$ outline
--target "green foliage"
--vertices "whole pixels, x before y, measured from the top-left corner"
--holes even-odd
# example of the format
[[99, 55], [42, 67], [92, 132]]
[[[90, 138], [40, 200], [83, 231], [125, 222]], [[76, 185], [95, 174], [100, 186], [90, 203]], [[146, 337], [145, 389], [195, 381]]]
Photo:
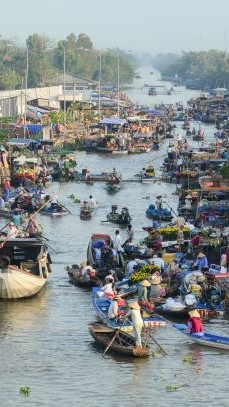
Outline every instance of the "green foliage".
[[227, 165], [222, 167], [221, 167], [219, 171], [222, 176], [226, 178], [229, 178], [229, 165]]
[[187, 355], [183, 357], [183, 362], [191, 364], [192, 362], [193, 364], [193, 357], [191, 355]]
[[29, 396], [30, 392], [30, 388], [27, 386], [22, 386], [20, 389], [20, 393], [26, 396]]
[[[120, 84], [131, 83], [134, 76], [134, 65], [136, 65], [135, 58], [121, 50], [115, 49], [109, 49], [100, 53], [100, 51], [94, 49], [92, 41], [87, 34], [81, 33], [76, 37], [74, 33], [69, 34], [65, 39], [58, 42], [58, 44], [53, 46], [53, 41], [49, 38], [35, 33], [28, 36], [26, 43], [28, 50], [28, 87], [50, 86], [53, 82], [53, 78], [57, 75], [63, 73], [64, 67], [64, 50], [65, 52], [65, 67], [67, 72], [85, 77], [89, 79], [98, 81], [100, 68], [100, 55], [101, 57], [101, 84], [109, 84], [117, 85], [118, 79], [118, 59], [119, 61], [119, 74]], [[0, 41], [0, 90], [11, 89], [19, 89], [25, 87], [25, 81], [27, 61], [27, 52], [26, 47], [22, 48], [10, 40], [6, 39]]]
[[173, 76], [177, 75], [182, 81], [192, 81], [197, 83], [203, 87], [213, 88], [217, 86], [227, 86], [229, 82], [229, 54], [225, 54], [224, 52], [215, 50], [208, 50], [210, 51], [192, 52], [184, 52], [180, 58], [172, 63], [168, 66], [161, 69], [163, 75], [169, 76]]

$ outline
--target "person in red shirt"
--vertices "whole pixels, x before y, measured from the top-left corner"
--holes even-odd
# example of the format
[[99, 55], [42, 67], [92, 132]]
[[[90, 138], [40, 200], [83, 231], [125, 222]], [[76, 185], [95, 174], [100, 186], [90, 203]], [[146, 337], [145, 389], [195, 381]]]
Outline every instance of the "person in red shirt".
[[192, 237], [191, 242], [192, 247], [196, 247], [199, 246], [200, 242], [200, 237], [197, 233]]
[[199, 312], [196, 310], [192, 310], [188, 312], [189, 316], [190, 316], [188, 320], [188, 325], [190, 329], [190, 334], [198, 333], [199, 335], [203, 334], [203, 328], [201, 318]]

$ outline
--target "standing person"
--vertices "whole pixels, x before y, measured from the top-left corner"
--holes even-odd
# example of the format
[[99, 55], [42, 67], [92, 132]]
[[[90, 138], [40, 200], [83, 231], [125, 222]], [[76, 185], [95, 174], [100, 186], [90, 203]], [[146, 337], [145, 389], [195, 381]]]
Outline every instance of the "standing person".
[[124, 267], [124, 261], [122, 253], [123, 251], [121, 243], [121, 238], [119, 230], [116, 230], [115, 233], [115, 237], [113, 242], [114, 248], [117, 252], [118, 258], [118, 266], [120, 267]]
[[203, 335], [203, 330], [201, 318], [199, 312], [196, 310], [192, 310], [188, 312], [188, 313], [190, 317], [188, 320], [188, 325], [190, 329], [190, 334], [194, 334], [198, 333], [199, 335]]
[[54, 193], [51, 198], [51, 208], [54, 209], [57, 207], [58, 201], [58, 197], [57, 193]]
[[129, 244], [133, 242], [134, 234], [134, 232], [131, 224], [130, 223], [127, 227], [127, 232], [126, 230], [127, 235], [127, 239], [124, 243], [124, 247], [127, 244]]
[[162, 208], [162, 196], [157, 196], [156, 199], [156, 206], [159, 212]]
[[179, 250], [181, 253], [184, 243], [184, 237], [183, 228], [182, 226], [178, 229], [177, 238], [177, 243], [179, 246]]
[[22, 214], [20, 210], [18, 211], [19, 210], [15, 210], [12, 216], [12, 221], [17, 228], [20, 227], [20, 226], [22, 222]]
[[95, 209], [97, 207], [97, 203], [95, 199], [91, 194], [89, 197], [89, 204], [92, 209]]
[[139, 302], [133, 302], [129, 304], [130, 309], [127, 313], [126, 315], [127, 317], [130, 316], [132, 322], [134, 333], [135, 339], [135, 343], [136, 347], [142, 347], [141, 336], [141, 334], [143, 326], [143, 320], [141, 316], [141, 312], [140, 311], [141, 309], [138, 303]]
[[8, 202], [10, 195], [10, 191], [11, 187], [10, 182], [11, 179], [10, 178], [6, 178], [4, 182], [3, 188], [4, 192], [3, 193], [3, 198], [5, 202]]
[[118, 296], [114, 296], [112, 300], [110, 305], [108, 309], [108, 317], [109, 319], [113, 319], [114, 320], [118, 318], [118, 302], [119, 298]]
[[143, 280], [140, 284], [138, 288], [138, 293], [137, 291], [138, 297], [138, 303], [143, 306], [145, 306], [151, 309], [155, 308], [149, 303], [148, 298], [148, 287], [152, 286], [151, 285], [148, 280]]

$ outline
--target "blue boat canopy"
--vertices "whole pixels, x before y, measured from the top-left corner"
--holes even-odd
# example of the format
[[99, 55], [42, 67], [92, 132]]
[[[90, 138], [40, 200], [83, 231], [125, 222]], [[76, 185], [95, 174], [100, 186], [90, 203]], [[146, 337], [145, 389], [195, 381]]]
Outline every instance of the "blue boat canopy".
[[120, 125], [122, 126], [128, 122], [124, 119], [116, 118], [105, 118], [98, 124], [111, 125]]

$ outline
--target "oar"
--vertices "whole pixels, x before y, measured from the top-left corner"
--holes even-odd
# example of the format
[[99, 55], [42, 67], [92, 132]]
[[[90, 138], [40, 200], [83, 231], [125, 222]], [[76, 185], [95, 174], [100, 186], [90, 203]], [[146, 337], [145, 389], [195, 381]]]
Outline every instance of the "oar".
[[58, 204], [64, 208], [68, 213], [73, 214], [71, 211], [62, 204], [58, 202]]
[[162, 347], [149, 332], [149, 331], [146, 327], [144, 322], [144, 329], [145, 331], [148, 335], [155, 343], [162, 352], [166, 355], [168, 355], [168, 354]]
[[124, 319], [122, 324], [119, 329], [116, 330], [116, 332], [114, 336], [106, 348], [102, 355], [104, 357], [105, 354], [108, 350], [114, 341], [116, 337], [122, 328], [124, 324], [125, 323], [127, 318], [129, 317], [127, 315]]

